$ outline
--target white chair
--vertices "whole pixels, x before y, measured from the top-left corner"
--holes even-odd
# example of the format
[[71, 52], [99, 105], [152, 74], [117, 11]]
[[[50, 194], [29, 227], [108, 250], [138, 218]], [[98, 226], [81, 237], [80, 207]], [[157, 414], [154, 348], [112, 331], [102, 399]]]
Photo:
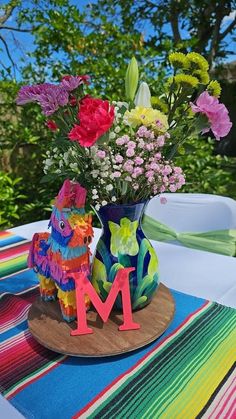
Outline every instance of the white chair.
[[[162, 197], [156, 197], [151, 200], [146, 208], [145, 213], [151, 217], [172, 228], [177, 232], [206, 232], [215, 230], [232, 229], [236, 229], [236, 201], [230, 198], [216, 195], [205, 194], [167, 193], [160, 196]], [[161, 203], [164, 197], [167, 200], [165, 204]]]

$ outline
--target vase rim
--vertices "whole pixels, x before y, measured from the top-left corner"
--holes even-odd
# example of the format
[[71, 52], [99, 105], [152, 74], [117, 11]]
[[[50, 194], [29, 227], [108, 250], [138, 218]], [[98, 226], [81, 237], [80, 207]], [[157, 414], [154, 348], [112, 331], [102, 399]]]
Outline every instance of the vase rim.
[[[106, 208], [110, 207], [114, 208], [123, 207], [134, 207], [136, 205], [144, 204], [148, 203], [150, 199], [146, 199], [141, 201], [130, 203], [119, 204], [113, 203], [109, 203], [105, 205], [100, 207], [99, 212], [102, 208]], [[92, 208], [96, 209], [92, 206], [91, 204]]]

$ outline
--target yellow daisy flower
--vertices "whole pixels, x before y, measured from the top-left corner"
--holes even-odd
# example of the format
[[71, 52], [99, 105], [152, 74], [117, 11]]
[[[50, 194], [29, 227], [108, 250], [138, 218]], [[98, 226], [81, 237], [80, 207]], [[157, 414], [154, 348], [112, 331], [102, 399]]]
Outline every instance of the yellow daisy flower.
[[182, 68], [188, 68], [189, 64], [185, 54], [184, 54], [180, 52], [176, 52], [169, 54], [169, 58], [168, 56], [170, 62], [173, 67]]
[[212, 95], [218, 98], [219, 98], [221, 94], [221, 90], [222, 90], [219, 82], [215, 80], [212, 80], [207, 87], [207, 91]]
[[193, 72], [193, 76], [196, 76], [201, 84], [208, 84], [210, 80], [210, 78], [208, 72], [200, 70], [197, 70]]
[[159, 97], [153, 96], [151, 98], [151, 103], [154, 108], [157, 108], [161, 110], [162, 112], [167, 113], [168, 111], [168, 107], [165, 102], [160, 99]]
[[193, 76], [184, 74], [177, 74], [174, 78], [174, 80], [176, 84], [180, 84], [187, 87], [194, 88], [199, 84], [199, 82], [197, 78]]
[[195, 68], [200, 70], [207, 71], [209, 70], [209, 65], [207, 61], [204, 57], [197, 53], [193, 52], [189, 53], [188, 53], [186, 57], [190, 67], [195, 69]]
[[151, 127], [155, 130], [159, 132], [166, 132], [169, 126], [168, 124], [167, 117], [163, 113], [158, 110], [150, 108], [140, 107], [138, 106], [136, 107], [130, 111], [126, 111], [125, 115], [124, 115], [128, 125], [129, 125], [134, 128], [138, 126], [145, 125], [143, 126]]

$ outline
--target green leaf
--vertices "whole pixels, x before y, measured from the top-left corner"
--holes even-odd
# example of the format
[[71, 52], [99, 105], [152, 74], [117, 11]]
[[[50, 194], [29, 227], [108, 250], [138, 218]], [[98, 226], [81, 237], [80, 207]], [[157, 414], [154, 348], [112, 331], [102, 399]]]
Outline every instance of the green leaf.
[[145, 295], [140, 297], [137, 300], [136, 299], [132, 305], [132, 307], [135, 311], [135, 309], [140, 308], [144, 305], [145, 305], [146, 301], [147, 301], [147, 297]]
[[122, 264], [118, 263], [114, 263], [111, 268], [109, 274], [109, 276], [108, 277], [110, 282], [113, 282], [117, 273], [120, 269], [124, 268], [124, 266]]

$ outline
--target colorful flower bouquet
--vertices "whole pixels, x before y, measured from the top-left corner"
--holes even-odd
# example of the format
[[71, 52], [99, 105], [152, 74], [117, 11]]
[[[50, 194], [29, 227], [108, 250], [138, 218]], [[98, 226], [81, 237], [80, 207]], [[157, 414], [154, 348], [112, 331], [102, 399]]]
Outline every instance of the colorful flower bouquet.
[[[90, 81], [89, 76], [64, 76], [59, 84], [42, 84], [31, 86], [23, 86], [18, 93], [17, 102], [20, 106], [34, 101], [39, 104], [47, 120], [47, 126], [55, 135], [44, 161], [44, 171], [47, 177], [52, 179], [58, 176], [63, 180], [68, 178], [81, 184], [88, 191], [88, 200], [98, 213], [103, 226], [103, 234], [98, 243], [92, 270], [92, 281], [98, 293], [105, 299], [118, 270], [123, 267], [134, 267], [135, 271], [131, 273], [130, 284], [133, 309], [142, 307], [149, 302], [158, 285], [157, 260], [154, 250], [142, 231], [140, 220], [146, 202], [154, 196], [164, 192], [176, 192], [185, 182], [185, 177], [180, 167], [174, 165], [173, 159], [185, 140], [192, 136], [211, 131], [217, 140], [227, 135], [231, 127], [227, 109], [219, 100], [221, 89], [218, 81], [210, 81], [208, 63], [201, 55], [194, 53], [185, 54], [177, 52], [170, 54], [169, 59], [173, 75], [168, 74], [158, 93], [151, 94], [148, 85], [143, 81], [139, 86], [139, 72], [137, 62], [134, 57], [128, 65], [125, 82], [126, 101], [120, 99], [111, 103], [107, 100], [86, 95], [86, 87]], [[117, 308], [121, 305], [117, 299]]]
[[42, 111], [47, 118], [47, 127], [55, 133], [54, 139], [50, 146], [45, 159], [44, 173], [50, 176], [75, 179], [88, 189], [88, 198], [97, 210], [108, 203], [132, 203], [147, 199], [163, 192], [176, 192], [185, 182], [185, 177], [180, 167], [175, 167], [172, 160], [175, 154], [186, 139], [211, 130], [217, 140], [227, 135], [231, 127], [227, 109], [218, 99], [221, 89], [218, 81], [209, 81], [208, 63], [201, 55], [194, 53], [185, 54], [173, 53], [168, 57], [173, 69], [173, 75], [168, 77], [165, 84], [160, 88], [161, 94], [151, 96], [148, 85], [142, 81], [138, 89], [138, 68], [136, 60], [132, 59], [127, 70], [125, 84], [127, 101], [111, 102], [86, 95], [84, 91], [89, 81], [89, 76], [64, 76], [58, 85], [48, 83], [30, 86], [24, 86], [20, 89], [17, 99], [19, 106], [36, 101], [41, 107]]

